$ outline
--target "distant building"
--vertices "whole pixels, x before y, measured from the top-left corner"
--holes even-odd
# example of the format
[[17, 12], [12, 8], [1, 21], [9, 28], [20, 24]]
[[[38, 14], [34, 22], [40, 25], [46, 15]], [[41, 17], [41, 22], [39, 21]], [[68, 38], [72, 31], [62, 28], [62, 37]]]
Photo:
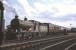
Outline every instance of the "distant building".
[[71, 28], [72, 33], [73, 32], [76, 32], [76, 28]]

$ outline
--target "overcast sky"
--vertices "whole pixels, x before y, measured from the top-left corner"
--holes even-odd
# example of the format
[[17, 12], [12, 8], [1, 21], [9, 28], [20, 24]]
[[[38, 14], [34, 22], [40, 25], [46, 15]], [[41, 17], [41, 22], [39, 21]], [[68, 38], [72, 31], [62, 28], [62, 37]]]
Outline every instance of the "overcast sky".
[[19, 19], [22, 19], [26, 16], [30, 21], [31, 19], [36, 20], [42, 22], [51, 23], [62, 26], [69, 27], [70, 27], [70, 24], [72, 24], [71, 27], [76, 27], [76, 0], [4, 0], [4, 5], [5, 9], [4, 14], [5, 12], [4, 16], [5, 16], [6, 25], [8, 25], [11, 19], [15, 17], [13, 16], [17, 13], [19, 15]]

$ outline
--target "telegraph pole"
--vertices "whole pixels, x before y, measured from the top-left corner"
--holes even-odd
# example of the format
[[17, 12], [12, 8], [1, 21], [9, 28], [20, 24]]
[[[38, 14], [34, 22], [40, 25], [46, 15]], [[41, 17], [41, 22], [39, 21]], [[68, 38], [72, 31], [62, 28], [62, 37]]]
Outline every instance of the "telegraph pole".
[[4, 13], [4, 9], [2, 1], [0, 1], [0, 32], [3, 32], [3, 25], [4, 15], [3, 11]]
[[0, 0], [0, 46], [2, 43], [3, 38], [4, 26], [4, 9], [3, 5], [2, 0]]

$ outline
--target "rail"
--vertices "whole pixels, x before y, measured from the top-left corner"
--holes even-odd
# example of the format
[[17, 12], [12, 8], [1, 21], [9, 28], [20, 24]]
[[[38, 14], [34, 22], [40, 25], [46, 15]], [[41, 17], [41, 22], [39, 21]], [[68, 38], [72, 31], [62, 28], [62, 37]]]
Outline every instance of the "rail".
[[[5, 36], [4, 40], [4, 44], [7, 44], [5, 45], [0, 46], [5, 49], [12, 50], [23, 50], [27, 47], [28, 48], [29, 47], [28, 43], [25, 43], [25, 41], [34, 40], [44, 38], [50, 37], [51, 36], [60, 35], [62, 33], [51, 33], [45, 32], [47, 33], [42, 32], [44, 33], [40, 32], [9, 32], [5, 33], [5, 34], [4, 38]], [[30, 46], [31, 46], [31, 45], [30, 44]]]

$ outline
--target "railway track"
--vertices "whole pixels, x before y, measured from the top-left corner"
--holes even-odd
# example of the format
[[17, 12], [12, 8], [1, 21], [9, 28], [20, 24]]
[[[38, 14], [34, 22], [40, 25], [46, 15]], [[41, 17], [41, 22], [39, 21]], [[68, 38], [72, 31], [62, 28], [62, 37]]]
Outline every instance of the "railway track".
[[50, 45], [40, 49], [41, 50], [65, 50], [65, 47], [66, 49], [69, 45], [73, 45], [71, 44], [76, 42], [76, 38], [72, 38], [72, 39], [65, 40], [54, 44], [52, 45]]
[[64, 50], [75, 50], [76, 48], [76, 42], [72, 44], [65, 48]]
[[0, 46], [0, 47], [5, 48], [11, 50], [26, 50], [24, 49], [29, 50], [43, 50], [43, 48], [46, 48], [48, 46], [53, 45], [57, 43], [59, 43], [63, 41], [68, 40], [76, 37], [74, 36], [76, 35], [71, 36], [67, 35], [63, 36], [62, 36], [51, 38], [49, 38], [37, 40], [25, 42], [17, 43], [8, 44]]
[[31, 46], [25, 49], [28, 50], [47, 50], [48, 47], [52, 46], [65, 42], [69, 40], [76, 39], [75, 37], [69, 37], [66, 36], [62, 37], [55, 39], [45, 41], [40, 43], [34, 44]]
[[49, 45], [39, 49], [40, 50], [75, 50], [76, 44], [76, 37], [70, 37], [72, 38], [65, 39], [61, 41], [59, 40], [61, 42], [57, 42], [51, 45], [51, 43], [49, 43]]

